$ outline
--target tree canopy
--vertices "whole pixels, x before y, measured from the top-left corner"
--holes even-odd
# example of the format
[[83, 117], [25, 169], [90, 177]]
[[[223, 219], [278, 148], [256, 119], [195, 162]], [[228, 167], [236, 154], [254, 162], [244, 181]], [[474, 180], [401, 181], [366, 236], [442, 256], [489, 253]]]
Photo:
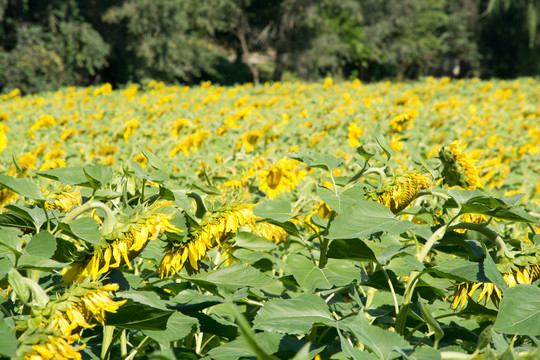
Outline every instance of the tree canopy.
[[358, 0], [345, 0], [338, 2], [327, 0], [185, 0], [181, 1], [159, 0], [53, 0], [46, 2], [31, 0], [0, 0], [0, 92], [18, 88], [24, 93], [75, 85], [87, 85], [106, 81], [116, 85], [152, 78], [158, 80], [191, 84], [209, 80], [224, 84], [289, 79], [314, 80], [321, 77], [356, 78], [367, 81], [391, 78], [404, 79], [428, 75], [463, 77], [475, 76], [508, 78], [529, 75], [538, 75], [539, 69], [538, 0]]

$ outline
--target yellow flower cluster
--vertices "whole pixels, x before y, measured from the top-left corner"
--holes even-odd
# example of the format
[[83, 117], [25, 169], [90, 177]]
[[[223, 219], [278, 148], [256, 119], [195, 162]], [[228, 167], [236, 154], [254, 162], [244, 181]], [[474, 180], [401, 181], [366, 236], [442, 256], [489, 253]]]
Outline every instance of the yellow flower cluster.
[[461, 167], [465, 172], [469, 185], [469, 189], [482, 186], [482, 181], [479, 176], [477, 168], [476, 168], [473, 160], [466, 154], [461, 151], [468, 145], [461, 145], [460, 140], [455, 140], [450, 144], [449, 149], [452, 154]]
[[152, 212], [149, 216], [145, 217], [141, 215], [136, 223], [130, 224], [127, 230], [121, 232], [120, 234], [110, 241], [110, 244], [93, 252], [89, 257], [69, 268], [63, 269], [63, 281], [69, 281], [82, 280], [89, 276], [95, 281], [98, 276], [107, 272], [112, 268], [116, 268], [126, 263], [131, 268], [130, 261], [134, 259], [144, 248], [150, 240], [156, 239], [159, 235], [165, 231], [177, 232], [181, 231], [168, 222], [174, 214], [163, 214], [156, 212]]
[[71, 192], [71, 186], [67, 185], [58, 192], [53, 192], [46, 195], [46, 197], [51, 199], [54, 201], [45, 201], [45, 208], [48, 210], [54, 209], [58, 209], [61, 213], [65, 213], [71, 210], [72, 206], [81, 204], [81, 194], [77, 192]]
[[[478, 303], [485, 297], [486, 304], [492, 294], [496, 294], [496, 299], [501, 299], [501, 291], [497, 286], [490, 282], [479, 282], [477, 283], [464, 283], [457, 286], [454, 293], [450, 298], [453, 298], [452, 307], [455, 310], [461, 303], [461, 309], [464, 308], [469, 298], [471, 298], [477, 289], [482, 289], [477, 299]], [[519, 284], [530, 284], [537, 279], [540, 278], [540, 265], [531, 265], [527, 266], [521, 266], [517, 269], [509, 273], [504, 273], [502, 274], [505, 281], [509, 287], [513, 287]]]
[[432, 184], [428, 177], [416, 171], [411, 171], [393, 178], [390, 183], [385, 185], [374, 195], [376, 201], [388, 207], [394, 214], [399, 212], [406, 208], [416, 197], [421, 188], [429, 189]]
[[77, 340], [78, 336], [72, 336], [66, 338], [52, 335], [48, 335], [46, 340], [32, 346], [33, 352], [26, 353], [22, 360], [81, 360], [82, 358], [80, 352], [78, 351], [85, 347], [74, 348], [71, 344]]
[[207, 251], [218, 246], [222, 246], [229, 236], [237, 231], [240, 226], [246, 225], [256, 231], [254, 216], [252, 209], [253, 205], [240, 205], [211, 216], [207, 216], [201, 225], [201, 229], [190, 234], [189, 238], [183, 243], [176, 246], [169, 246], [159, 266], [161, 277], [167, 277], [176, 271], [180, 271], [187, 260], [193, 269], [198, 270], [198, 261], [205, 257]]
[[418, 111], [414, 109], [413, 110], [409, 110], [399, 114], [392, 118], [390, 122], [390, 126], [393, 131], [397, 132], [401, 132], [408, 129], [412, 128], [413, 124], [413, 120], [418, 116]]
[[299, 181], [305, 177], [306, 173], [304, 170], [297, 170], [298, 162], [288, 158], [282, 158], [279, 162], [259, 172], [257, 176], [259, 183], [259, 190], [266, 192], [268, 198], [272, 199], [278, 196], [280, 193], [294, 190]]
[[211, 134], [208, 130], [200, 130], [193, 134], [188, 135], [181, 139], [178, 143], [170, 152], [170, 157], [175, 157], [178, 152], [182, 151], [184, 155], [189, 157], [189, 151], [195, 151], [202, 146], [203, 140]]

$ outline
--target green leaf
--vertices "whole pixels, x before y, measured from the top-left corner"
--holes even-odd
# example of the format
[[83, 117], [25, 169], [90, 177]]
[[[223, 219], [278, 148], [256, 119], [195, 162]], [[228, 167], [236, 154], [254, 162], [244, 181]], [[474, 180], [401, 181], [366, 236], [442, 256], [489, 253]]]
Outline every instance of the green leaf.
[[31, 293], [29, 288], [22, 275], [15, 269], [11, 269], [8, 273], [8, 281], [17, 296], [23, 303], [27, 303], [29, 301]]
[[158, 309], [144, 305], [135, 304], [129, 301], [119, 308], [116, 313], [108, 313], [106, 319], [106, 325], [117, 326], [121, 328], [136, 330], [165, 330], [167, 327], [167, 323], [169, 318], [175, 311], [167, 311]]
[[126, 299], [130, 299], [135, 302], [140, 304], [149, 306], [157, 309], [164, 310], [168, 310], [165, 301], [160, 298], [159, 295], [154, 292], [150, 291], [142, 291], [138, 290], [136, 291], [126, 291], [116, 292], [116, 296], [120, 298]]
[[481, 243], [484, 250], [485, 256], [483, 263], [484, 271], [487, 278], [503, 292], [509, 288], [503, 277], [501, 273], [498, 269], [489, 252], [485, 244]]
[[62, 268], [67, 264], [61, 262], [39, 256], [29, 255], [24, 254], [18, 259], [17, 264], [17, 268], [21, 270], [26, 269], [31, 269], [48, 270]]
[[489, 280], [484, 276], [481, 263], [472, 262], [459, 258], [448, 258], [432, 268], [433, 271], [440, 276], [457, 281], [474, 283], [479, 282], [485, 282]]
[[31, 255], [46, 258], [51, 258], [54, 254], [56, 250], [57, 246], [56, 239], [52, 234], [47, 231], [42, 231], [42, 232], [35, 234], [25, 247], [25, 252], [29, 255]]
[[94, 199], [97, 200], [103, 200], [107, 201], [108, 200], [112, 200], [118, 198], [123, 195], [122, 194], [122, 193], [109, 189], [98, 189], [94, 194]]
[[346, 209], [356, 204], [359, 200], [363, 200], [365, 197], [365, 191], [360, 187], [356, 186], [348, 189], [343, 192], [337, 196], [333, 190], [323, 187], [318, 186], [317, 189], [317, 193], [322, 200], [333, 210], [334, 210], [338, 213], [342, 212]]
[[271, 241], [263, 237], [261, 237], [249, 232], [237, 232], [235, 240], [235, 246], [238, 247], [258, 251], [269, 251], [278, 247]]
[[41, 191], [40, 187], [29, 180], [24, 178], [16, 178], [8, 175], [0, 174], [0, 185], [20, 195], [30, 199], [37, 200], [44, 200]]
[[435, 340], [439, 340], [444, 336], [444, 332], [441, 327], [437, 320], [435, 319], [431, 313], [431, 312], [427, 307], [422, 300], [419, 299], [418, 302], [420, 306], [421, 313], [424, 320], [429, 326], [432, 332], [434, 332], [435, 338]]
[[83, 171], [86, 177], [92, 188], [97, 189], [101, 188], [112, 180], [114, 175], [111, 167], [101, 164], [94, 164], [96, 165], [91, 165], [83, 167]]
[[346, 339], [339, 331], [338, 333], [340, 340], [341, 347], [344, 353], [348, 359], [359, 360], [378, 360], [372, 353], [358, 349], [352, 346], [348, 339]]
[[511, 334], [527, 335], [533, 337], [540, 335], [540, 288], [533, 285], [523, 285], [519, 284], [506, 290], [500, 304], [499, 312], [493, 328], [494, 331]]
[[285, 222], [293, 217], [291, 210], [291, 205], [290, 201], [277, 199], [272, 200], [270, 199], [265, 199], [252, 209], [255, 215], [266, 219], [272, 219], [282, 223]]
[[53, 180], [59, 181], [65, 184], [69, 185], [88, 186], [89, 184], [82, 167], [78, 166], [76, 167], [63, 167], [49, 170], [41, 171], [33, 170], [33, 172], [42, 177]]
[[228, 292], [231, 292], [246, 286], [251, 287], [258, 288], [273, 284], [276, 280], [252, 267], [247, 267], [243, 264], [233, 264], [233, 265], [209, 272], [199, 274], [189, 277], [183, 277], [183, 278], [208, 289], [222, 289]]
[[402, 353], [413, 348], [401, 335], [394, 332], [389, 331], [370, 324], [367, 320], [364, 314], [361, 311], [357, 316], [346, 319], [339, 323], [340, 328], [345, 328], [352, 332], [357, 337], [358, 341], [362, 343], [374, 353], [379, 359], [384, 360], [392, 359], [401, 356]]
[[19, 231], [17, 230], [1, 228], [0, 226], [0, 244], [8, 248], [16, 254], [20, 254], [22, 245], [21, 241], [19, 237]]
[[161, 160], [161, 159], [145, 148], [139, 144], [137, 144], [138, 147], [143, 154], [148, 160], [151, 166], [152, 166], [157, 169], [165, 169], [165, 165]]
[[393, 157], [394, 151], [390, 146], [388, 143], [380, 130], [380, 126], [376, 126], [378, 127], [375, 130], [375, 139], [381, 148], [389, 159], [390, 159], [392, 155]]
[[335, 322], [324, 300], [318, 296], [313, 294], [301, 295], [292, 299], [273, 299], [268, 301], [258, 312], [253, 322], [255, 329], [280, 333], [299, 334], [303, 334], [308, 333], [314, 324], [322, 324], [331, 325]]
[[93, 218], [87, 217], [83, 217], [74, 220], [68, 223], [61, 223], [60, 225], [62, 229], [65, 229], [72, 233], [75, 237], [91, 244], [101, 246], [101, 234], [98, 222]]
[[399, 221], [386, 206], [372, 201], [358, 200], [353, 206], [346, 209], [337, 215], [332, 223], [329, 231], [328, 238], [333, 239], [342, 239], [365, 238], [376, 232], [385, 231], [391, 234], [400, 234], [415, 226], [409, 221]]
[[193, 331], [196, 331], [198, 326], [198, 320], [194, 318], [185, 315], [179, 312], [174, 312], [168, 319], [166, 325], [166, 329], [161, 331], [153, 330], [145, 330], [143, 333], [155, 340], [160, 344], [165, 345], [173, 341], [181, 340], [182, 339]]
[[409, 359], [412, 360], [441, 360], [441, 355], [439, 351], [433, 348], [429, 347], [421, 347], [416, 350], [416, 351], [409, 355]]
[[294, 254], [288, 257], [286, 262], [296, 280], [303, 289], [309, 292], [320, 290], [330, 289], [335, 286], [343, 286], [349, 284], [355, 279], [359, 277], [360, 273], [359, 269], [354, 267], [354, 265], [347, 261], [340, 261], [334, 260], [330, 263], [326, 264], [326, 268], [320, 269], [310, 260], [302, 255]]
[[0, 317], [0, 355], [8, 357], [16, 357], [17, 350], [18, 346], [17, 339], [15, 336], [14, 332], [8, 325], [5, 321], [3, 317]]
[[[247, 342], [244, 336], [243, 336], [224, 344], [209, 351], [208, 354], [212, 359], [221, 360], [235, 360], [243, 358], [254, 358], [257, 356]], [[284, 335], [268, 332], [262, 332], [253, 335], [256, 342], [265, 353], [270, 354], [277, 352]]]
[[196, 311], [204, 309], [215, 305], [224, 302], [223, 298], [218, 296], [206, 294], [202, 294], [196, 291], [188, 289], [179, 293], [172, 299], [168, 303], [170, 308], [176, 309], [183, 312], [190, 311]]
[[288, 153], [287, 156], [293, 159], [300, 161], [304, 163], [308, 166], [314, 168], [321, 168], [330, 171], [343, 163], [343, 159], [328, 154], [324, 154], [309, 152], [302, 152], [300, 153]]
[[11, 269], [14, 267], [12, 262], [9, 259], [5, 258], [1, 258], [0, 261], [0, 280], [2, 280], [5, 278], [9, 271]]
[[360, 261], [369, 261], [378, 262], [377, 258], [373, 252], [362, 240], [358, 239], [331, 240], [329, 247], [327, 255], [329, 258], [344, 259], [348, 259]]
[[45, 222], [47, 218], [42, 208], [36, 207], [31, 208], [15, 204], [5, 205], [5, 208], [28, 220], [32, 222], [36, 229], [41, 227]]

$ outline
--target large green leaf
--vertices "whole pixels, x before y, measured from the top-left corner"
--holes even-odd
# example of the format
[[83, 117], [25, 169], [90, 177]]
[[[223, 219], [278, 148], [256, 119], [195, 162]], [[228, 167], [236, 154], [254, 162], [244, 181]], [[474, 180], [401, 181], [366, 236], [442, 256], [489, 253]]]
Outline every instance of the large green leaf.
[[269, 251], [278, 247], [271, 241], [263, 237], [261, 237], [249, 232], [238, 232], [235, 239], [235, 246], [238, 247], [258, 251]]
[[198, 320], [194, 318], [185, 315], [179, 312], [174, 312], [168, 319], [166, 325], [166, 329], [161, 331], [155, 330], [144, 330], [143, 333], [148, 336], [155, 340], [159, 343], [165, 345], [172, 341], [181, 340], [190, 333], [195, 330], [197, 330], [198, 324]]
[[142, 291], [138, 290], [136, 291], [126, 291], [116, 292], [116, 296], [125, 299], [130, 299], [135, 302], [140, 304], [149, 306], [157, 309], [164, 310], [168, 310], [165, 301], [160, 298], [155, 292], [149, 291]]
[[195, 275], [183, 278], [199, 285], [214, 293], [220, 289], [231, 292], [243, 287], [251, 287], [258, 288], [270, 285], [276, 281], [267, 275], [252, 267], [247, 267], [242, 264], [233, 264], [233, 265], [209, 272]]
[[108, 313], [106, 320], [106, 325], [111, 325], [134, 330], [165, 330], [167, 327], [167, 323], [169, 318], [175, 311], [161, 310], [149, 306], [136, 304], [130, 301], [119, 308], [116, 313]]
[[253, 208], [254, 215], [264, 218], [275, 220], [279, 222], [285, 222], [293, 217], [291, 210], [291, 205], [290, 201], [279, 199], [266, 199], [261, 201], [257, 206]]
[[496, 331], [508, 334], [528, 335], [534, 337], [540, 335], [540, 288], [533, 285], [517, 285], [506, 290], [500, 304], [499, 312], [493, 328]]
[[62, 229], [66, 230], [72, 234], [79, 239], [80, 239], [91, 244], [101, 246], [101, 234], [98, 223], [94, 218], [87, 217], [83, 217], [74, 220], [68, 223], [61, 223], [60, 226]]
[[459, 258], [449, 258], [441, 262], [432, 268], [433, 271], [440, 276], [450, 279], [463, 282], [486, 282], [488, 280], [483, 273], [482, 263], [472, 262]]
[[34, 170], [33, 172], [40, 176], [53, 180], [59, 181], [65, 184], [69, 185], [88, 186], [88, 180], [84, 174], [83, 167], [78, 166], [76, 167], [64, 167], [52, 169], [51, 170], [39, 171]]
[[42, 196], [41, 190], [39, 186], [31, 181], [27, 179], [23, 178], [16, 178], [8, 175], [0, 174], [0, 185], [20, 195], [30, 199], [37, 200], [44, 200]]
[[332, 325], [334, 320], [325, 301], [317, 295], [311, 294], [301, 295], [292, 299], [273, 299], [267, 302], [258, 312], [253, 322], [253, 328], [256, 329], [280, 333], [299, 334], [304, 334], [310, 331], [311, 327], [317, 323]]
[[112, 180], [114, 175], [112, 170], [109, 166], [101, 164], [94, 164], [96, 165], [91, 165], [83, 167], [83, 171], [89, 183], [91, 184], [92, 188], [97, 189], [102, 188], [106, 184]]
[[[241, 336], [234, 340], [211, 350], [208, 354], [212, 359], [221, 360], [234, 360], [242, 358], [254, 358], [257, 356], [247, 342], [244, 336]], [[271, 354], [276, 353], [279, 349], [280, 343], [285, 335], [268, 332], [262, 332], [260, 333], [254, 334], [254, 338], [259, 347], [267, 354]]]
[[367, 246], [365, 242], [359, 239], [342, 239], [331, 241], [329, 247], [327, 255], [329, 258], [344, 259], [348, 259], [362, 261], [371, 261], [378, 262], [377, 258], [371, 249]]
[[310, 260], [302, 255], [294, 254], [287, 258], [286, 262], [295, 279], [304, 290], [308, 292], [319, 290], [329, 289], [335, 286], [343, 286], [350, 283], [355, 279], [359, 277], [360, 273], [359, 269], [354, 267], [350, 262], [342, 260], [334, 260], [328, 263], [325, 268], [321, 269]]
[[339, 323], [339, 328], [344, 328], [352, 332], [360, 343], [364, 344], [369, 349], [381, 360], [386, 360], [395, 358], [400, 356], [405, 352], [412, 349], [412, 346], [400, 335], [394, 332], [389, 331], [370, 324], [362, 312], [357, 315], [357, 316], [346, 319]]
[[165, 165], [162, 160], [144, 147], [139, 144], [137, 144], [139, 148], [144, 155], [148, 160], [151, 166], [152, 166], [157, 169], [164, 169]]
[[334, 156], [329, 154], [324, 154], [309, 152], [303, 152], [299, 153], [288, 153], [287, 156], [291, 158], [302, 162], [311, 167], [316, 168], [321, 168], [329, 171], [337, 167], [343, 163], [343, 159]]
[[41, 257], [46, 258], [51, 258], [54, 254], [56, 250], [57, 246], [56, 240], [50, 232], [46, 231], [42, 231], [39, 233], [35, 234], [25, 247], [25, 251], [27, 254]]
[[485, 255], [483, 263], [484, 271], [486, 277], [502, 291], [503, 291], [509, 288], [503, 277], [501, 273], [498, 269], [487, 248], [485, 244], [481, 243], [484, 250]]
[[18, 348], [17, 339], [15, 336], [14, 332], [8, 325], [5, 321], [3, 317], [0, 317], [0, 355], [8, 357], [15, 357]]
[[348, 208], [337, 215], [331, 225], [328, 236], [331, 239], [342, 239], [365, 238], [376, 232], [384, 231], [393, 234], [399, 234], [404, 232], [415, 226], [410, 221], [399, 221], [394, 215], [386, 206], [372, 201], [358, 200], [355, 205]]
[[[47, 217], [42, 209], [36, 206], [32, 208], [15, 204], [11, 204], [4, 207], [22, 218], [29, 220], [33, 224], [36, 229], [41, 227], [47, 219]], [[2, 215], [8, 215], [7, 213]]]
[[358, 200], [363, 200], [365, 197], [365, 191], [361, 187], [357, 186], [352, 187], [339, 194], [337, 197], [334, 190], [319, 186], [317, 189], [317, 193], [322, 200], [333, 210], [334, 210], [338, 213], [342, 212], [346, 209], [356, 204]]

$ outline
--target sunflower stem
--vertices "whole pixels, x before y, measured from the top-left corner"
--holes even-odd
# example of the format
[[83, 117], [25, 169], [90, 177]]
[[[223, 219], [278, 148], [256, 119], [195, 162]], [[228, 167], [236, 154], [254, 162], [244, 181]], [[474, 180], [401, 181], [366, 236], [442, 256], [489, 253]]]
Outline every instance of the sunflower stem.
[[114, 331], [114, 326], [104, 326], [103, 329], [103, 338], [101, 355], [101, 359], [104, 360], [108, 360], [109, 356], [109, 349], [112, 344], [112, 342]]
[[106, 236], [112, 232], [116, 222], [116, 218], [114, 213], [108, 206], [103, 203], [99, 201], [95, 200], [96, 201], [90, 201], [78, 207], [69, 213], [63, 218], [62, 223], [68, 223], [74, 220], [85, 212], [94, 209], [100, 209], [104, 211], [106, 215], [106, 218], [103, 224], [102, 229], [102, 235]]
[[122, 357], [126, 357], [127, 355], [127, 342], [126, 331], [124, 328], [121, 332], [121, 339], [120, 337], [121, 345], [121, 355]]
[[384, 182], [387, 177], [385, 173], [383, 168], [377, 167], [371, 167], [365, 171], [362, 175], [362, 177], [364, 177], [369, 174], [376, 173], [378, 176], [379, 174], [379, 183], [377, 189], [381, 189], [382, 186]]
[[464, 229], [476, 231], [484, 235], [490, 239], [494, 244], [497, 248], [497, 256], [505, 256], [508, 258], [514, 258], [514, 256], [508, 249], [503, 239], [494, 231], [481, 224], [469, 223], [465, 222], [461, 222], [448, 228], [449, 230], [460, 229]]

